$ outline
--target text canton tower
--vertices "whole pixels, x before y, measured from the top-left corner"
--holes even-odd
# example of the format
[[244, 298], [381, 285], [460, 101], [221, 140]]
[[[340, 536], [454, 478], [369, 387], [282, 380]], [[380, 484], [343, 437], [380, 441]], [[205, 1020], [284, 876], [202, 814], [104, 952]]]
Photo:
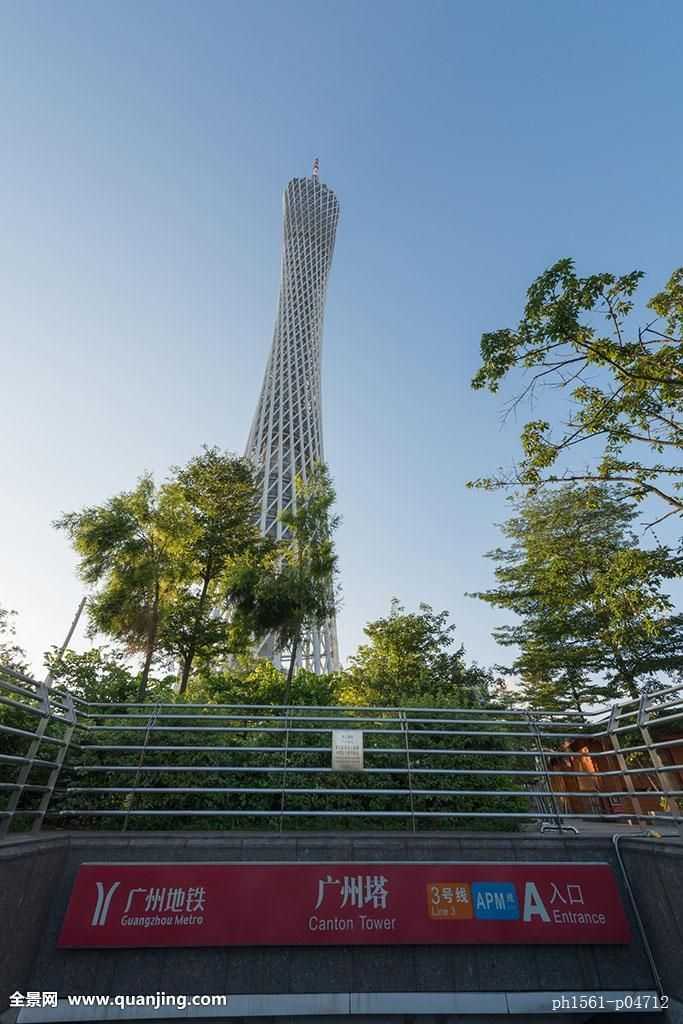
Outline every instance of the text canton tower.
[[[335, 193], [319, 181], [317, 159], [311, 177], [291, 179], [284, 193], [284, 218], [280, 293], [272, 347], [266, 369], [261, 393], [247, 445], [246, 455], [256, 464], [261, 495], [260, 527], [263, 534], [279, 539], [284, 530], [277, 516], [291, 505], [295, 496], [295, 479], [298, 473], [305, 479], [314, 463], [324, 461], [322, 437], [321, 399], [321, 347], [326, 290], [340, 210]], [[339, 668], [336, 622], [333, 618], [320, 627], [311, 629], [300, 645], [296, 663], [319, 674], [333, 671]], [[282, 668], [282, 658], [268, 639], [258, 652]]]

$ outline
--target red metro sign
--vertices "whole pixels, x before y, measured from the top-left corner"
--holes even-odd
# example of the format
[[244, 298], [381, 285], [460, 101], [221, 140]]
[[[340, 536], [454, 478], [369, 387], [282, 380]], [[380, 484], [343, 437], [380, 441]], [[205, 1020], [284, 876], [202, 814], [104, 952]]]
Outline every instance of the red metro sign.
[[631, 937], [612, 868], [605, 863], [322, 863], [160, 863], [82, 864], [76, 878], [59, 941], [61, 948], [169, 947], [250, 945], [453, 944], [627, 944]]

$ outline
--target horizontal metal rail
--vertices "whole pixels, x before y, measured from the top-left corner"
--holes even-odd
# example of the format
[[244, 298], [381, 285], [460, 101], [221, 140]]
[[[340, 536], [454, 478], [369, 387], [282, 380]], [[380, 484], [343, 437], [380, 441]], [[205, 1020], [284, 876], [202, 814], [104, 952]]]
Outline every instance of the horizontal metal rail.
[[41, 738], [42, 742], [48, 743], [49, 742], [60, 745], [62, 745], [66, 742], [60, 737], [54, 737], [47, 735], [41, 735], [38, 733], [4, 725], [0, 726], [0, 731], [12, 735], [31, 738], [32, 739]]
[[[128, 771], [166, 772], [172, 774], [177, 772], [236, 773], [274, 773], [338, 774], [330, 766], [260, 765], [249, 766], [243, 765], [130, 765], [76, 765], [73, 770], [79, 772], [106, 772], [111, 774]], [[418, 774], [456, 776], [462, 775], [489, 776], [520, 776], [533, 777], [546, 776], [553, 777], [578, 776], [594, 780], [594, 774], [587, 771], [567, 772], [561, 771], [521, 770], [472, 769], [468, 768], [454, 769], [391, 767], [364, 768], [363, 774], [393, 775], [398, 774]], [[617, 776], [639, 774], [657, 774], [658, 768], [646, 767], [600, 774]], [[607, 790], [602, 795], [612, 795]]]
[[[308, 810], [274, 809], [270, 810], [256, 809], [245, 810], [241, 809], [228, 810], [214, 809], [133, 810], [85, 809], [58, 812], [60, 817], [66, 817], [74, 815], [89, 816], [186, 817], [190, 816], [213, 817], [260, 817], [277, 818], [281, 816], [294, 817], [311, 817], [315, 813]], [[409, 818], [413, 816], [421, 818], [472, 818], [531, 819], [538, 820], [539, 815], [534, 812], [499, 812], [488, 810], [483, 812], [453, 811], [434, 811], [388, 810], [384, 811], [366, 810], [334, 810], [326, 809], [315, 812], [316, 817], [357, 818]], [[635, 815], [623, 813], [609, 814], [609, 820], [631, 820]], [[670, 814], [648, 814], [648, 820], [662, 820], [671, 822]], [[565, 813], [562, 818], [586, 820], [592, 816], [576, 813]]]
[[50, 790], [48, 786], [33, 784], [21, 784], [17, 782], [0, 782], [0, 789], [5, 790], [14, 790], [23, 788], [28, 791], [35, 791], [46, 792]]
[[29, 758], [25, 756], [0, 754], [0, 763], [13, 764], [23, 764], [30, 763], [34, 766], [55, 768], [58, 762], [39, 758]]
[[[207, 726], [194, 726], [190, 728], [186, 726], [152, 725], [148, 726], [123, 726], [127, 732], [175, 732], [248, 733], [270, 733], [274, 734], [287, 733], [304, 733], [313, 734], [330, 733], [334, 730], [330, 727], [321, 728], [298, 726], [221, 726], [217, 725]], [[426, 736], [529, 737], [534, 735], [530, 732], [494, 731], [439, 730], [421, 729], [415, 735]], [[362, 730], [367, 735], [403, 735], [402, 729], [373, 729]], [[121, 731], [122, 726], [99, 725], [90, 727], [93, 732], [102, 731]], [[586, 733], [563, 733], [559, 738], [586, 739]], [[544, 738], [558, 738], [555, 734], [542, 732], [538, 734]]]
[[[529, 713], [527, 709], [499, 708], [448, 708], [432, 706], [415, 707], [391, 705], [350, 705], [346, 706], [338, 705], [339, 716], [355, 716], [358, 712], [367, 711], [397, 715], [403, 712], [409, 715], [413, 712], [425, 713], [456, 714], [468, 713], [495, 716], [500, 715], [502, 709], [505, 714], [514, 714], [520, 717], [527, 717]], [[272, 712], [276, 708], [282, 709], [282, 705], [264, 704], [230, 704], [192, 703], [191, 707], [196, 710], [205, 709], [218, 712], [224, 709], [252, 711], [257, 718], [256, 713], [263, 710]], [[298, 712], [306, 714], [321, 710], [328, 714], [335, 709], [332, 705], [290, 704], [287, 709], [292, 716]], [[101, 707], [110, 709], [114, 707], [134, 708], [139, 707], [149, 709], [150, 703], [133, 702], [122, 704], [80, 701], [89, 707]], [[538, 711], [539, 718], [561, 717], [564, 722], [571, 721], [582, 724], [582, 719], [566, 712], [545, 710]], [[155, 702], [154, 706], [158, 709], [183, 707], [176, 702]], [[599, 711], [585, 712], [586, 717], [596, 714], [605, 717], [605, 709]]]
[[663, 724], [669, 722], [676, 721], [683, 718], [683, 709], [676, 714], [663, 717], [655, 718], [656, 717], [650, 718], [648, 723], [650, 727]]
[[[21, 809], [21, 816], [35, 816], [41, 813], [38, 809], [26, 809]], [[0, 816], [9, 820], [13, 817], [15, 812], [8, 810], [0, 810]]]
[[[113, 751], [121, 751], [155, 753], [170, 752], [197, 753], [197, 745], [156, 744], [130, 743], [82, 743], [81, 750], [90, 752]], [[201, 749], [204, 754], [282, 754], [283, 750], [282, 746], [246, 746], [239, 745], [226, 746], [212, 744]], [[509, 751], [505, 750], [485, 751], [474, 751], [467, 747], [467, 755], [478, 755], [482, 757], [512, 757], [535, 758], [539, 755], [537, 751]], [[440, 748], [424, 746], [412, 746], [411, 755], [427, 754], [431, 757], [454, 757], [454, 751]], [[288, 746], [289, 754], [330, 754], [330, 744], [323, 746]], [[366, 756], [404, 753], [402, 746], [366, 746]], [[547, 751], [552, 757], [557, 751]]]
[[[233, 794], [238, 793], [261, 794], [272, 793], [292, 795], [315, 796], [325, 795], [364, 796], [400, 796], [406, 798], [412, 796], [433, 796], [466, 797], [486, 795], [491, 797], [518, 796], [529, 797], [536, 796], [547, 797], [547, 790], [505, 790], [483, 791], [479, 789], [442, 789], [434, 788], [422, 789], [412, 788], [411, 790], [379, 787], [348, 788], [328, 787], [311, 788], [307, 787], [199, 787], [145, 787], [141, 786], [73, 787], [69, 786], [65, 791], [68, 795], [83, 794], [135, 793], [156, 795], [173, 794], [196, 794], [219, 793]], [[563, 791], [563, 796], [590, 798], [596, 794], [592, 791], [580, 791]], [[632, 791], [609, 791], [609, 797], [628, 797], [634, 795]], [[683, 796], [683, 789], [669, 793], [673, 796]], [[640, 791], [636, 790], [635, 795], [649, 795], [650, 791], [644, 790]]]
[[[178, 752], [227, 753], [281, 753], [283, 748], [279, 746], [210, 745], [199, 748], [195, 745], [189, 745], [97, 744], [81, 744], [80, 749], [91, 752], [106, 752], [120, 751], [135, 752]], [[492, 757], [517, 757], [538, 758], [538, 750], [508, 749], [483, 750], [463, 748], [462, 752], [469, 756]], [[452, 756], [457, 752], [452, 749], [438, 748], [421, 748], [411, 747], [411, 755]], [[288, 747], [289, 754], [296, 753], [308, 754], [317, 753], [329, 754], [330, 746], [311, 746]], [[377, 755], [403, 754], [403, 747], [365, 747], [365, 756]], [[683, 740], [672, 740], [652, 744], [651, 748], [667, 748], [683, 746]], [[621, 748], [621, 752], [647, 752], [649, 748], [645, 744], [636, 746]], [[605, 757], [614, 757], [614, 751], [591, 751], [590, 758]], [[543, 752], [551, 758], [567, 756], [556, 750], [544, 749]], [[589, 772], [574, 772], [563, 770], [556, 773], [561, 775], [582, 774], [593, 775]], [[611, 774], [606, 770], [600, 770], [600, 776]]]
[[[281, 715], [230, 715], [216, 714], [212, 715], [184, 713], [177, 711], [172, 714], [162, 713], [155, 715], [155, 721], [159, 722], [165, 719], [176, 721], [204, 721], [215, 719], [232, 722], [242, 721], [260, 724], [254, 726], [237, 728], [257, 728], [263, 731], [273, 731], [261, 723], [273, 721], [279, 722], [283, 719]], [[359, 726], [368, 723], [386, 722], [391, 723], [399, 720], [384, 716], [375, 716], [349, 719], [346, 715], [325, 716], [311, 715], [305, 716], [292, 714], [288, 716], [294, 722], [305, 719], [309, 722], [342, 723]], [[446, 725], [465, 724], [463, 725], [491, 724], [489, 719], [458, 718], [416, 718], [406, 714], [405, 721], [411, 726], [427, 724]], [[145, 714], [107, 714], [103, 716], [110, 722], [124, 721], [129, 722], [133, 719], [148, 719], [149, 713]], [[520, 725], [519, 719], [497, 719], [496, 725]], [[316, 727], [312, 724], [309, 728], [313, 731], [328, 731], [335, 726]], [[543, 722], [545, 727], [553, 727], [555, 723]], [[587, 731], [583, 730], [578, 735], [585, 736]], [[557, 723], [558, 728], [567, 723]], [[136, 725], [129, 728], [145, 728]], [[106, 726], [113, 729], [118, 725]], [[196, 729], [201, 726], [191, 726]], [[164, 728], [162, 725], [155, 728]]]

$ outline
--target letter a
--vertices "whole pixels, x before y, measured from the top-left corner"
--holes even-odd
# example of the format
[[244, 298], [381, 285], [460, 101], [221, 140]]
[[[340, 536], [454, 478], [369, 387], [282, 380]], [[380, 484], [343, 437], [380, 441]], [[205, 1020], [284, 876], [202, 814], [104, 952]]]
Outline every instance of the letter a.
[[544, 922], [549, 923], [550, 918], [534, 882], [525, 882], [523, 921], [529, 922], [534, 915], [538, 915]]

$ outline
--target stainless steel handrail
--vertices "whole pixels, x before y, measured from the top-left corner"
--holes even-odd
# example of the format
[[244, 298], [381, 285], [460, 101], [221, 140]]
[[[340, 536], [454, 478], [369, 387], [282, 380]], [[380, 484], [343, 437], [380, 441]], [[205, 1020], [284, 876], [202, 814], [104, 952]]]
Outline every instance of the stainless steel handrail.
[[[683, 685], [665, 686], [639, 699], [630, 699], [578, 715], [539, 709], [503, 707], [431, 707], [211, 704], [161, 702], [132, 704], [88, 702], [59, 687], [47, 687], [23, 674], [0, 669], [0, 832], [23, 827], [23, 820], [77, 828], [80, 821], [100, 817], [147, 819], [151, 828], [161, 819], [214, 818], [223, 822], [268, 819], [282, 827], [282, 819], [324, 819], [408, 822], [400, 827], [456, 826], [463, 821], [555, 822], [559, 829], [564, 821], [666, 821], [681, 829], [677, 800], [683, 796], [683, 765], [675, 760], [683, 735], [670, 734], [673, 723], [683, 720]], [[362, 775], [340, 777], [331, 768], [331, 730], [342, 725], [364, 729], [366, 766]], [[584, 768], [582, 744], [598, 769]]]

